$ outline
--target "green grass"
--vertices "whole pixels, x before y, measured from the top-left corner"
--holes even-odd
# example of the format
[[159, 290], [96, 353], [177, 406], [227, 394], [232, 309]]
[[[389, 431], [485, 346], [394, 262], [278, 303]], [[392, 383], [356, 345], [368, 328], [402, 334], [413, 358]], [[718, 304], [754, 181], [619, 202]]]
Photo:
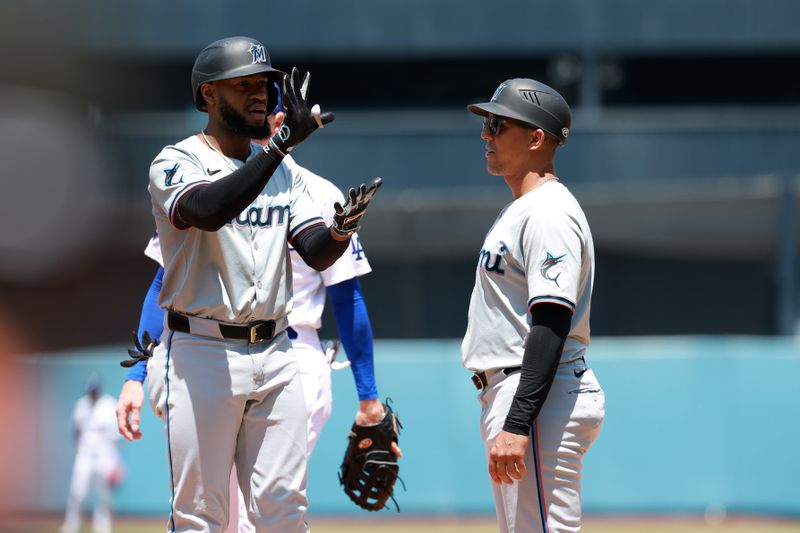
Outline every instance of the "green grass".
[[[732, 518], [717, 524], [709, 524], [701, 519], [691, 518], [649, 517], [619, 518], [613, 517], [586, 517], [582, 533], [800, 533], [800, 521], [776, 520], [749, 518]], [[358, 518], [319, 518], [311, 521], [312, 533], [497, 533], [492, 517], [412, 518], [400, 518], [383, 516], [366, 515]], [[56, 533], [60, 524], [60, 517], [12, 518], [0, 517], [0, 533]], [[114, 522], [114, 533], [138, 533], [163, 532], [166, 528], [166, 519], [135, 519], [117, 517]], [[86, 521], [82, 533], [90, 533], [90, 524]]]

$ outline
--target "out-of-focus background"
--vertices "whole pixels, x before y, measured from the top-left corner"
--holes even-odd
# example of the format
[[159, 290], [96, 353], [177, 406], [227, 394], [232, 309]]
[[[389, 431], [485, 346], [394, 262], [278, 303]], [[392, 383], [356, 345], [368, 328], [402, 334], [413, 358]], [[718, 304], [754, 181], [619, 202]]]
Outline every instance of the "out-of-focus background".
[[[678, 0], [656, 3], [633, 0], [503, 0], [242, 2], [140, 0], [136, 3], [25, 1], [0, 4], [0, 163], [3, 169], [0, 199], [0, 472], [0, 511], [59, 514], [64, 508], [74, 453], [69, 416], [90, 372], [98, 372], [106, 392], [117, 394], [125, 372], [118, 365], [156, 265], [141, 253], [153, 229], [146, 170], [160, 148], [202, 130], [206, 115], [194, 111], [189, 78], [198, 51], [215, 39], [242, 34], [262, 40], [278, 68], [298, 67], [312, 71], [311, 100], [336, 113], [336, 122], [295, 149], [298, 162], [346, 188], [380, 175], [385, 183], [365, 220], [361, 237], [374, 271], [362, 280], [376, 339], [380, 391], [394, 398], [404, 424], [402, 473], [409, 491], [397, 493], [404, 515], [451, 516], [491, 514], [492, 504], [477, 424], [478, 404], [459, 355], [476, 260], [484, 234], [510, 195], [503, 181], [485, 172], [479, 119], [464, 110], [468, 103], [488, 99], [501, 81], [514, 77], [534, 77], [560, 90], [574, 109], [572, 134], [556, 160], [557, 173], [583, 205], [594, 234], [597, 269], [588, 360], [607, 391], [607, 422], [586, 461], [584, 507], [588, 515], [690, 514], [716, 523], [737, 514], [800, 518], [798, 354], [798, 191], [800, 168], [800, 4], [792, 0]], [[162, 426], [148, 409], [142, 442], [121, 445], [129, 473], [114, 497], [117, 513], [158, 518], [169, 512]], [[335, 374], [336, 409], [312, 460], [309, 490], [313, 514], [360, 516], [340, 491], [335, 476], [356, 402], [352, 378], [347, 371]], [[333, 317], [327, 314], [322, 336], [335, 336]]]

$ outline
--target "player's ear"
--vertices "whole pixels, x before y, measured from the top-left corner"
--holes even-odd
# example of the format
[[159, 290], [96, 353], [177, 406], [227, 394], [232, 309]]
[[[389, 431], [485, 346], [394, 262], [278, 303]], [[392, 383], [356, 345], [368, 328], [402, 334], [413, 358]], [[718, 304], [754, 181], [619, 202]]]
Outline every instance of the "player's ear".
[[212, 83], [205, 83], [200, 86], [200, 95], [204, 100], [207, 106], [213, 104], [215, 100], [215, 90]]
[[537, 148], [541, 146], [545, 143], [546, 139], [546, 135], [544, 130], [537, 128], [529, 130], [529, 148]]

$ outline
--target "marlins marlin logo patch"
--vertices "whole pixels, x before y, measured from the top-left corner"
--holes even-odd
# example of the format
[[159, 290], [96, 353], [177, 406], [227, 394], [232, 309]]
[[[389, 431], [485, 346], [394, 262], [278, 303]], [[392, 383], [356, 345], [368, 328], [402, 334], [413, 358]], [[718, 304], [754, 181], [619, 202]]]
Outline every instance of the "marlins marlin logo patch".
[[163, 171], [165, 174], [165, 186], [167, 187], [175, 185], [183, 181], [183, 174], [176, 182], [175, 176], [179, 167], [179, 163], [175, 163], [175, 164], [172, 168], [166, 169]]
[[558, 265], [562, 263], [566, 253], [559, 256], [553, 256], [550, 252], [546, 252], [546, 257], [540, 267], [540, 273], [546, 280], [555, 282], [556, 285], [560, 287], [558, 279], [562, 272]]

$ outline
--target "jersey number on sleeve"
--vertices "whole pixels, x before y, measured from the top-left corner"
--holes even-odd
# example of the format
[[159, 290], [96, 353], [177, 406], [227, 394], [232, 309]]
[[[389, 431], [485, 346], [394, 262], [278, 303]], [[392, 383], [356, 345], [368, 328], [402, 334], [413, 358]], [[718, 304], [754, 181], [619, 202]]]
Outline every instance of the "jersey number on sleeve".
[[363, 247], [361, 246], [360, 239], [356, 234], [351, 239], [351, 253], [356, 256], [356, 261], [360, 261], [363, 257]]

